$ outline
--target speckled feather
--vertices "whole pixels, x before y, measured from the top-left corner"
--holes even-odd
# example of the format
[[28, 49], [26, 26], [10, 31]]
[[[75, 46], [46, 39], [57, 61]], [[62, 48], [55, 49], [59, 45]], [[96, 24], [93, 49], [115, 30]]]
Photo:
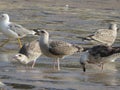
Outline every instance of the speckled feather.
[[52, 41], [50, 44], [50, 46], [49, 51], [55, 55], [69, 55], [74, 53], [78, 51], [78, 48], [73, 45], [63, 41]]
[[116, 36], [112, 33], [116, 32], [114, 30], [104, 29], [100, 29], [96, 32], [95, 33], [93, 36], [90, 37], [93, 39], [97, 40], [97, 41], [105, 43], [105, 42], [112, 43], [113, 43], [116, 38]]
[[41, 52], [41, 50], [39, 46], [39, 41], [37, 40], [35, 40], [30, 43], [24, 44], [22, 48], [20, 49], [19, 53], [26, 55], [28, 57], [32, 56], [36, 56], [37, 53], [39, 55]]

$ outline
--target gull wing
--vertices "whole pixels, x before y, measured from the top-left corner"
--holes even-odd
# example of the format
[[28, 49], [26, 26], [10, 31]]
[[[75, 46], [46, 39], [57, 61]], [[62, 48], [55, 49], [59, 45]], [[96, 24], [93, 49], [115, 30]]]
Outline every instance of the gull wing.
[[113, 40], [117, 37], [113, 35], [113, 30], [105, 29], [100, 29], [96, 32], [95, 33], [92, 37], [91, 35], [91, 38], [96, 40], [100, 42], [108, 42], [115, 41]]
[[68, 43], [63, 41], [52, 41], [52, 43], [51, 41], [49, 45], [50, 45], [49, 51], [55, 55], [67, 55], [72, 54], [76, 51], [79, 50], [71, 44]]
[[18, 36], [23, 37], [27, 35], [28, 34], [32, 34], [32, 31], [29, 30], [18, 24], [14, 23], [10, 23], [9, 26], [9, 30], [11, 30], [18, 34]]

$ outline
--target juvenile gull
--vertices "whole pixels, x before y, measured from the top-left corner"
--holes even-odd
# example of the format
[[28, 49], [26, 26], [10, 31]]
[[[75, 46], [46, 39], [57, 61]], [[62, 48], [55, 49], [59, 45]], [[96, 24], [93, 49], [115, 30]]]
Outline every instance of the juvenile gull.
[[105, 45], [96, 45], [98, 46], [94, 46], [81, 54], [80, 59], [80, 63], [82, 66], [84, 73], [86, 70], [86, 64], [88, 63], [95, 64], [99, 64], [97, 65], [101, 66], [101, 67], [103, 71], [103, 65], [104, 63], [113, 62], [118, 58], [120, 58], [120, 47], [113, 47]]
[[95, 43], [99, 45], [99, 44], [106, 45], [110, 46], [114, 43], [117, 36], [117, 32], [118, 28], [117, 29], [117, 24], [113, 23], [111, 23], [109, 27], [109, 29], [100, 29], [96, 31], [96, 32], [91, 35], [90, 35], [86, 37], [81, 39], [85, 40]]
[[[59, 71], [60, 69], [60, 64], [59, 60], [60, 58], [64, 58], [66, 56], [74, 54], [75, 52], [79, 52], [83, 50], [84, 49], [80, 46], [75, 45], [62, 41], [50, 41], [49, 38], [49, 33], [45, 30], [37, 30], [37, 34], [41, 35], [40, 36], [39, 43], [42, 53], [48, 57], [54, 58], [56, 62], [57, 59], [57, 67]], [[54, 63], [54, 69], [55, 67], [55, 61]]]
[[32, 67], [33, 68], [38, 57], [42, 54], [41, 51], [40, 47], [39, 46], [39, 40], [35, 40], [31, 42], [23, 45], [21, 49], [20, 48], [19, 53], [14, 56], [14, 59], [18, 60], [20, 63], [24, 64], [28, 64], [29, 62], [33, 62]]
[[[8, 37], [10, 38], [8, 39], [13, 38], [17, 38], [18, 40], [18, 42], [20, 46], [21, 48], [22, 46], [20, 39], [21, 38], [27, 35], [28, 34], [35, 34], [35, 32], [33, 31], [31, 31], [25, 28], [18, 24], [11, 22], [10, 23], [9, 15], [7, 14], [1, 14], [0, 17], [0, 31], [5, 35]], [[9, 41], [9, 40], [2, 45], [2, 46]]]

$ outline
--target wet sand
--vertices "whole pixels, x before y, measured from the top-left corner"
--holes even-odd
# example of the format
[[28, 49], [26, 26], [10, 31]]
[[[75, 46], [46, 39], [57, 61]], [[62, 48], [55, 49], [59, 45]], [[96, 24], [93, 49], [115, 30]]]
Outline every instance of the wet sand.
[[[45, 29], [50, 33], [50, 37], [55, 40], [62, 40], [67, 41], [73, 43], [82, 43], [82, 41], [76, 36], [84, 36], [95, 31], [96, 29], [103, 28], [107, 28], [109, 22], [117, 22], [119, 26], [120, 20], [120, 0], [0, 0], [0, 14], [4, 13], [8, 13], [10, 16], [10, 20], [17, 23], [22, 25], [30, 30], [38, 28], [41, 29]], [[119, 59], [117, 62], [106, 65], [105, 66], [105, 70], [102, 72], [99, 67], [95, 66], [88, 65], [88, 69], [86, 73], [83, 73], [82, 68], [80, 68], [79, 59], [80, 53], [65, 58], [65, 59], [61, 60], [61, 64], [62, 70], [60, 71], [54, 71], [53, 68], [53, 60], [44, 56], [40, 57], [37, 61], [37, 63], [34, 69], [27, 69], [25, 68], [26, 66], [16, 62], [16, 61], [12, 59], [13, 55], [18, 52], [19, 48], [18, 49], [17, 41], [13, 40], [10, 41], [10, 42], [3, 47], [0, 47], [0, 81], [6, 85], [4, 86], [0, 85], [3, 89], [4, 90], [89, 90], [120, 90], [120, 68]], [[24, 38], [22, 40], [23, 43], [39, 38], [37, 37], [28, 36]], [[0, 40], [2, 44], [6, 38], [1, 32], [0, 36]], [[120, 36], [118, 32], [118, 36], [116, 41], [114, 45], [115, 45], [119, 46], [120, 40], [119, 42]], [[66, 9], [65, 5], [68, 4], [70, 8]], [[29, 68], [32, 65], [28, 65]]]

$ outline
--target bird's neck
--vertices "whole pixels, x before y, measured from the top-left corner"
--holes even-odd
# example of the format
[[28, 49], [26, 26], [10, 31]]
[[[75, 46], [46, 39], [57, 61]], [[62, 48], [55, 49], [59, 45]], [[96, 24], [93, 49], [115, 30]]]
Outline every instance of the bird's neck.
[[26, 64], [29, 63], [29, 60], [27, 56], [24, 60], [25, 65]]
[[117, 26], [113, 25], [114, 26], [110, 26], [109, 29], [117, 31], [118, 27], [117, 29]]
[[118, 28], [116, 27], [112, 27], [112, 31], [113, 30], [117, 31]]
[[20, 63], [25, 64], [29, 63], [29, 58], [27, 57], [21, 59], [17, 59]]
[[45, 49], [49, 48], [49, 42], [48, 44], [49, 40], [49, 36], [44, 36], [46, 37], [41, 36], [40, 39], [40, 47], [43, 48], [47, 48]]
[[41, 40], [43, 44], [48, 44], [49, 38], [49, 36], [43, 36], [45, 37], [40, 37], [40, 41]]
[[9, 20], [5, 19], [7, 20], [2, 20], [1, 23], [4, 24], [10, 24]]

